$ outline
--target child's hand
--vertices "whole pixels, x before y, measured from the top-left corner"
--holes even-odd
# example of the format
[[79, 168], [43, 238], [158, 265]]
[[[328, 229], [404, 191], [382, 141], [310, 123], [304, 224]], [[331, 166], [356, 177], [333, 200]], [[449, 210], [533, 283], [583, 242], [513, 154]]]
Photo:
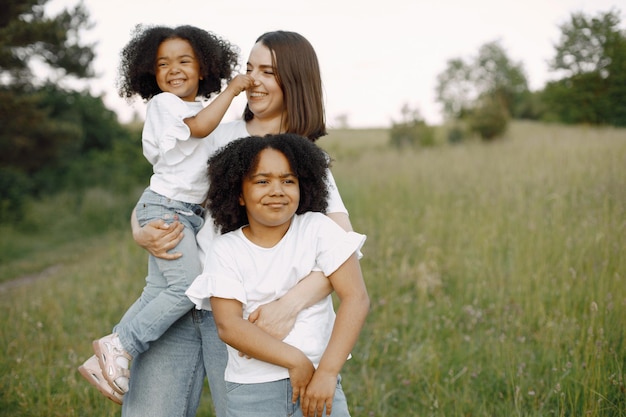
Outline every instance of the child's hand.
[[242, 92], [254, 85], [254, 80], [251, 76], [242, 74], [237, 74], [231, 81], [227, 86], [227, 90], [230, 90], [234, 96], [238, 96]]
[[302, 357], [299, 364], [292, 368], [288, 368], [290, 381], [293, 393], [291, 402], [296, 403], [299, 397], [303, 397], [311, 378], [314, 374], [315, 369], [311, 361], [302, 353]]
[[314, 374], [301, 400], [301, 406], [304, 417], [321, 417], [323, 412], [324, 406], [326, 407], [326, 415], [329, 416], [332, 411], [332, 404], [334, 397], [337, 384], [337, 375], [318, 370]]

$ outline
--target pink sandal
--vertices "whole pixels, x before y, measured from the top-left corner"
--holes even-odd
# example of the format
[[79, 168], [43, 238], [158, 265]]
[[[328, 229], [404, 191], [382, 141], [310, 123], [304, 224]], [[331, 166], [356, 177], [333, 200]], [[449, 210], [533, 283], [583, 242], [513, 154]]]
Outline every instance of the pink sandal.
[[87, 381], [98, 389], [101, 393], [114, 402], [122, 406], [123, 399], [123, 395], [115, 391], [104, 378], [96, 356], [95, 355], [91, 357], [82, 365], [78, 369], [80, 373]]
[[[130, 377], [129, 365], [132, 358], [128, 352], [122, 346], [116, 333], [114, 333], [97, 340], [93, 341], [93, 347], [103, 375], [106, 380], [113, 389], [118, 393], [124, 395], [128, 390], [128, 384]], [[125, 366], [120, 363], [121, 361]]]

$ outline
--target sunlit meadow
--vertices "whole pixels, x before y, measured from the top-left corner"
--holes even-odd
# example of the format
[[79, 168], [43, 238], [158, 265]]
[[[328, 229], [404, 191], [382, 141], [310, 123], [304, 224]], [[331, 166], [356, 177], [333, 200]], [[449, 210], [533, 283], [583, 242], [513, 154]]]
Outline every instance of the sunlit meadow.
[[[486, 144], [475, 141], [416, 150], [388, 148], [385, 130], [336, 131], [318, 142], [335, 158], [333, 170], [355, 229], [368, 235], [362, 266], [372, 301], [371, 312], [352, 358], [343, 369], [344, 386], [353, 416], [626, 416], [625, 366], [626, 354], [626, 130], [571, 127], [515, 123], [504, 140]], [[6, 226], [0, 248], [29, 253], [27, 259], [6, 260], [0, 267], [0, 309], [3, 319], [0, 328], [0, 416], [117, 416], [120, 409], [84, 381], [75, 369], [90, 355], [90, 340], [107, 332], [141, 290], [147, 259], [124, 228], [65, 244], [61, 238], [71, 223], [50, 235], [36, 236], [30, 252], [25, 238]], [[63, 216], [64, 207], [46, 207], [38, 212], [52, 223]], [[108, 215], [127, 219], [128, 213], [101, 203], [107, 213], [93, 218], [106, 224]], [[213, 416], [208, 389], [198, 415]], [[5, 279], [9, 273], [31, 275], [18, 286]], [[93, 192], [92, 201], [111, 201], [109, 194]]]

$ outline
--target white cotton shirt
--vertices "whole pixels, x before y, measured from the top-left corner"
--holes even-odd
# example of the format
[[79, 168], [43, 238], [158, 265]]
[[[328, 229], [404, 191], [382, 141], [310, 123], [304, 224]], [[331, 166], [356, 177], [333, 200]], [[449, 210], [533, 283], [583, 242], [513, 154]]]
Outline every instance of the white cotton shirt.
[[199, 204], [204, 202], [208, 191], [207, 168], [207, 160], [210, 152], [214, 149], [206, 139], [192, 137], [189, 127], [184, 123], [184, 119], [196, 115], [203, 107], [202, 101], [188, 102], [171, 93], [164, 92], [155, 96], [148, 102], [145, 122], [142, 135], [143, 154], [153, 167], [153, 174], [150, 180], [150, 190], [172, 199], [189, 203]]
[[[211, 251], [206, 258], [209, 266], [192, 284], [185, 294], [200, 308], [207, 309], [211, 296], [239, 300], [243, 305], [244, 320], [258, 307], [280, 298], [313, 270], [320, 270], [329, 277], [354, 253], [361, 249], [366, 237], [355, 232], [347, 232], [324, 214], [309, 212], [301, 215], [294, 215], [289, 229], [283, 238], [273, 248], [264, 248], [256, 245], [246, 238], [241, 229], [216, 237]], [[318, 303], [300, 312], [293, 329], [283, 341], [301, 350], [317, 367], [329, 341], [335, 318], [331, 295]], [[289, 378], [288, 369], [262, 361], [240, 357], [237, 350], [228, 345], [228, 363], [225, 374], [225, 381], [240, 383], [259, 383]]]
[[[230, 142], [240, 138], [251, 136], [247, 131], [245, 121], [241, 119], [239, 120], [223, 123], [218, 126], [204, 141], [210, 149], [209, 153], [212, 155]], [[206, 254], [210, 251], [213, 239], [218, 235], [214, 227], [213, 220], [207, 212], [204, 225], [197, 234], [196, 237], [199, 249], [200, 260], [203, 266], [206, 264]], [[337, 188], [335, 180], [329, 169], [327, 175], [327, 184], [329, 193], [327, 213], [348, 213]], [[206, 181], [208, 185], [208, 179]]]

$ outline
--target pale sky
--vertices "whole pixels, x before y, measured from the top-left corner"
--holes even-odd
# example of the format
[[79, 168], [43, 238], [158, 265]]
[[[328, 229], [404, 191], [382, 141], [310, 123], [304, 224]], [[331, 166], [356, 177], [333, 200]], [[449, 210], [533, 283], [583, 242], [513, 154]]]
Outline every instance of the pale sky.
[[[311, 42], [317, 52], [322, 70], [328, 124], [332, 128], [338, 115], [346, 115], [350, 127], [388, 127], [394, 121], [400, 121], [403, 103], [418, 109], [429, 124], [441, 122], [440, 107], [435, 99], [436, 76], [445, 70], [447, 61], [453, 58], [471, 59], [483, 44], [499, 39], [511, 60], [523, 64], [531, 89], [541, 89], [553, 75], [549, 73], [547, 61], [555, 56], [554, 44], [558, 42], [560, 33], [558, 26], [568, 20], [573, 11], [593, 15], [613, 9], [619, 10], [623, 30], [626, 20], [626, 0], [440, 0], [436, 1], [406, 0], [388, 0], [373, 2], [358, 0], [183, 0], [83, 0], [96, 27], [83, 35], [84, 42], [97, 42], [94, 68], [99, 78], [89, 82], [92, 94], [104, 94], [105, 105], [118, 113], [122, 121], [128, 121], [135, 110], [143, 115], [145, 109], [139, 98], [132, 105], [119, 97], [115, 89], [119, 52], [128, 41], [135, 24], [194, 25], [219, 35], [241, 48], [242, 73], [250, 50], [257, 37], [266, 31], [287, 30], [299, 32]], [[225, 120], [231, 120], [239, 116], [245, 104], [245, 98], [242, 94], [233, 104]], [[50, 0], [46, 10], [53, 12], [68, 6], [74, 7], [79, 0]]]

